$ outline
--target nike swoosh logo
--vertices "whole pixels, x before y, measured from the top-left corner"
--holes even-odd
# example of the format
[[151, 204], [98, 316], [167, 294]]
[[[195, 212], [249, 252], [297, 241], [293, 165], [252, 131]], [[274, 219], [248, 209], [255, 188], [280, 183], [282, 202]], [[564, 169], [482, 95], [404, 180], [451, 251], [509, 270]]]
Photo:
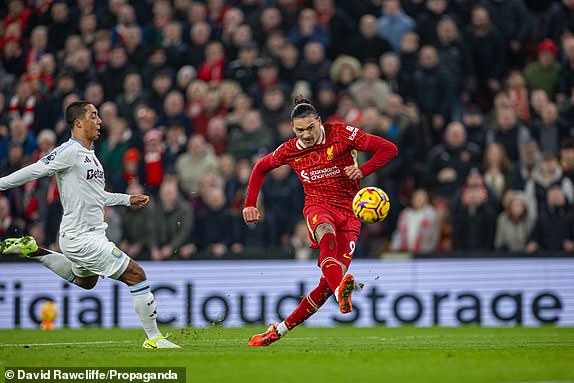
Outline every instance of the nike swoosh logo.
[[295, 158], [294, 160], [295, 162], [299, 162], [302, 158]]
[[349, 256], [345, 253], [344, 255], [343, 253], [343, 257], [348, 259], [352, 259], [353, 258]]

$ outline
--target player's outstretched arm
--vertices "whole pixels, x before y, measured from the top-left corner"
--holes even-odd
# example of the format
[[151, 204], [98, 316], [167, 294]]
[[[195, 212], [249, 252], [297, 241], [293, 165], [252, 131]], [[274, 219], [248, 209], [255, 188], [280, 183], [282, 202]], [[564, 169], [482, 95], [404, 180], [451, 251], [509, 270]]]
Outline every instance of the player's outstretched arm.
[[385, 165], [390, 161], [398, 154], [398, 150], [395, 144], [390, 141], [374, 135], [368, 134], [367, 133], [366, 138], [358, 149], [361, 151], [366, 152], [373, 153], [373, 156], [366, 162], [358, 168], [360, 171], [362, 177], [366, 177]]
[[8, 175], [4, 177], [0, 178], [0, 190], [6, 190], [20, 186], [26, 183], [31, 181], [52, 174], [51, 169], [39, 160], [38, 162], [31, 164]]
[[280, 165], [274, 161], [273, 154], [272, 152], [258, 161], [255, 165], [249, 180], [245, 201], [245, 207], [243, 211], [243, 218], [246, 223], [258, 223], [260, 219], [260, 214], [256, 206], [258, 196], [266, 175], [270, 170]]

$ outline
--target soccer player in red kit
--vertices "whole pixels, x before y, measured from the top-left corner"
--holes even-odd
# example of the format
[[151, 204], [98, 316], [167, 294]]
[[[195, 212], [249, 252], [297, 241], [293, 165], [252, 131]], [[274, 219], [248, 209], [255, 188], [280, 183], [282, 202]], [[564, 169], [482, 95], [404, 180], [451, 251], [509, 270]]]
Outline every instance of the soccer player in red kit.
[[[274, 342], [315, 313], [332, 294], [336, 298], [342, 313], [352, 312], [352, 292], [355, 288], [354, 276], [346, 273], [352, 259], [361, 224], [352, 211], [352, 199], [361, 187], [359, 181], [387, 163], [399, 152], [392, 142], [341, 123], [323, 123], [315, 108], [308, 100], [300, 98], [295, 100], [291, 115], [291, 123], [296, 137], [282, 144], [273, 152], [259, 160], [254, 167], [249, 181], [243, 216], [246, 223], [256, 223], [261, 219], [256, 204], [257, 198], [267, 172], [286, 163], [297, 173], [305, 191], [305, 204], [303, 212], [314, 248], [319, 248], [318, 264], [322, 272], [318, 286], [302, 299], [301, 303], [283, 322], [271, 324], [265, 333], [252, 336], [248, 346], [266, 346]], [[359, 167], [356, 160], [356, 150], [373, 153], [373, 157]]]

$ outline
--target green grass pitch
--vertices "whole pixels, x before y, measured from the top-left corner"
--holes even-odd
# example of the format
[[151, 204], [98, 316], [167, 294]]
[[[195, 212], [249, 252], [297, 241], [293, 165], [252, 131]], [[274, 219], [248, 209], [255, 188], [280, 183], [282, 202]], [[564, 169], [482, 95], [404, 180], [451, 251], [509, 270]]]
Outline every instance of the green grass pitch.
[[177, 350], [142, 350], [143, 334], [142, 330], [102, 329], [61, 329], [52, 331], [28, 330], [0, 330], [0, 366], [79, 367], [157, 366], [170, 367], [187, 367], [187, 383], [279, 382], [284, 383], [362, 382], [419, 383], [425, 382], [488, 383], [534, 382], [574, 383], [574, 328], [481, 328], [477, 327], [445, 328], [384, 327], [368, 328], [339, 327], [335, 328], [299, 328], [269, 347], [251, 348], [246, 345], [250, 335], [264, 330], [264, 326], [241, 328], [223, 328], [219, 327], [180, 329], [172, 329], [172, 339], [184, 348]]

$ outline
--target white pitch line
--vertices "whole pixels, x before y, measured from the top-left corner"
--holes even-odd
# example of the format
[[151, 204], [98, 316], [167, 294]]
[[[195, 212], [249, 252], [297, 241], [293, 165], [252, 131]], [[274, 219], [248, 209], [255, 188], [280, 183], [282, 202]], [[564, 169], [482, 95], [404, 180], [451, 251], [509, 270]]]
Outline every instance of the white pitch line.
[[13, 347], [34, 346], [48, 346], [71, 345], [83, 345], [106, 344], [113, 344], [128, 343], [132, 343], [132, 341], [124, 340], [126, 341], [105, 341], [83, 342], [70, 342], [48, 343], [32, 343], [10, 344], [0, 344], [0, 347]]

